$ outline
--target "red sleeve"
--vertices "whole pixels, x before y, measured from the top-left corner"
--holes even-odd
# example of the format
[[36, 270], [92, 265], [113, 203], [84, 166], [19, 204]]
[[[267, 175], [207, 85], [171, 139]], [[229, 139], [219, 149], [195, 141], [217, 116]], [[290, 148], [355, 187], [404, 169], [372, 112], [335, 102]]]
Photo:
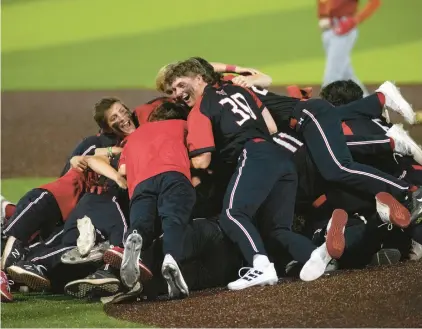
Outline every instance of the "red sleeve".
[[265, 107], [261, 101], [256, 95], [254, 92], [249, 89], [245, 88], [250, 94], [251, 95], [253, 99], [256, 103], [260, 111], [262, 111]]
[[119, 161], [118, 166], [119, 168], [121, 165], [125, 165], [126, 163], [126, 157], [125, 148], [123, 148], [122, 152], [121, 152]]
[[227, 75], [223, 75], [223, 81], [230, 81], [237, 76], [233, 74], [225, 74]]
[[211, 152], [215, 150], [215, 145], [211, 122], [209, 118], [201, 112], [201, 108], [202, 100], [197, 102], [191, 111], [188, 117], [187, 123], [188, 129], [187, 142], [190, 158], [194, 157], [207, 152]]

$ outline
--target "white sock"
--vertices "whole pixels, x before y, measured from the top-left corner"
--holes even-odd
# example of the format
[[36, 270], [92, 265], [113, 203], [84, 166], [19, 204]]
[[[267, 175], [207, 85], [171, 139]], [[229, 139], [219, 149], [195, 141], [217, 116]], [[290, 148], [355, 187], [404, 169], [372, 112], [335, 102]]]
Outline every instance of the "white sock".
[[253, 267], [256, 268], [264, 268], [271, 264], [267, 256], [259, 254], [255, 254], [253, 258]]

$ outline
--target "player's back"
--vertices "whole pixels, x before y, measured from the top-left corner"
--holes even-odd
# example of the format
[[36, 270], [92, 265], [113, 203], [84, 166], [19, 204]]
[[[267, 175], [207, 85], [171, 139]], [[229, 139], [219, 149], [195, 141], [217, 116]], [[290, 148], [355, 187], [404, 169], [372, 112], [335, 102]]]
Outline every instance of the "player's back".
[[173, 171], [181, 172], [190, 179], [190, 163], [185, 143], [186, 128], [186, 121], [182, 120], [167, 120], [163, 121], [149, 122], [142, 125], [134, 132], [130, 135], [121, 155], [121, 163], [125, 163], [129, 192], [130, 196], [137, 184], [149, 178], [164, 172]]
[[229, 84], [225, 84], [217, 87], [206, 86], [199, 108], [200, 112], [209, 118], [212, 124], [213, 131], [216, 147], [222, 160], [229, 162], [236, 162], [244, 144], [249, 140], [256, 138], [261, 138], [267, 140], [271, 140], [268, 129], [262, 114], [264, 106], [260, 100], [252, 93], [248, 90], [239, 86]]

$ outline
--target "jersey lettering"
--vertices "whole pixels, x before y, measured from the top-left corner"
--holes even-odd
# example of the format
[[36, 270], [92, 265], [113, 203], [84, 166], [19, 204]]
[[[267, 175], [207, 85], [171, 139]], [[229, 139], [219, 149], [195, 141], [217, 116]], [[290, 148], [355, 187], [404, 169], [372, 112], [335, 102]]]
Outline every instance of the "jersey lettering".
[[221, 105], [230, 104], [232, 108], [231, 109], [232, 112], [240, 115], [242, 119], [235, 122], [240, 126], [241, 126], [248, 120], [252, 117], [252, 119], [256, 120], [257, 118], [254, 112], [253, 112], [244, 96], [240, 93], [236, 93], [236, 94], [230, 96], [223, 99], [219, 102]]
[[251, 87], [252, 91], [254, 91], [256, 93], [264, 96], [267, 95], [269, 91], [268, 90], [263, 88], [259, 88], [255, 86], [253, 86]]
[[376, 124], [382, 129], [387, 132], [387, 131], [391, 128], [383, 124], [384, 122], [380, 119], [372, 119], [372, 121]]

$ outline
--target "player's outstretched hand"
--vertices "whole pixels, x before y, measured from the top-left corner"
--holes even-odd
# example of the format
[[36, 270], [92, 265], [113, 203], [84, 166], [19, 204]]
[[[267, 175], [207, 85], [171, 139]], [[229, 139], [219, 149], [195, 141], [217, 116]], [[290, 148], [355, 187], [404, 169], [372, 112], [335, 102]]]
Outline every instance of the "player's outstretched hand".
[[247, 88], [247, 87], [251, 87], [252, 85], [247, 77], [243, 76], [240, 75], [233, 78], [232, 81], [233, 83], [241, 86]]
[[82, 172], [83, 171], [86, 169], [87, 169], [88, 164], [87, 163], [84, 156], [75, 156], [70, 159], [70, 163], [71, 167], [77, 169]]

